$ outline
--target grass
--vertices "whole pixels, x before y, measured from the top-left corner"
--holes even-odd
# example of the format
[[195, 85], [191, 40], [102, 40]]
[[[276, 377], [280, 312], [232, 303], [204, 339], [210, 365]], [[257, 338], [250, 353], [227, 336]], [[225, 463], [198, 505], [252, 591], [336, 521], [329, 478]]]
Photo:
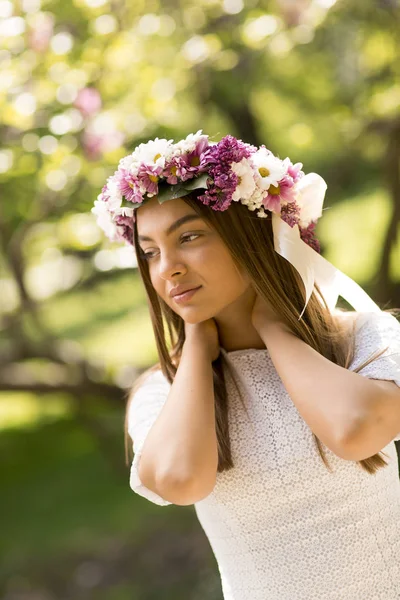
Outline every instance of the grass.
[[[218, 572], [211, 549], [196, 519], [193, 507], [159, 507], [133, 493], [129, 486], [129, 469], [124, 467], [123, 445], [119, 422], [115, 435], [109, 436], [107, 456], [100, 451], [95, 440], [70, 413], [63, 417], [47, 418], [35, 426], [4, 429], [0, 438], [0, 454], [7, 459], [0, 462], [0, 478], [3, 484], [0, 499], [1, 530], [0, 543], [0, 597], [32, 597], [117, 600], [197, 599], [191, 593], [205, 583], [204, 571], [216, 594], [209, 600], [221, 600]], [[121, 469], [117, 470], [109, 459], [111, 452], [121, 460]], [[113, 413], [109, 418], [118, 422]], [[22, 589], [31, 594], [23, 596]]]

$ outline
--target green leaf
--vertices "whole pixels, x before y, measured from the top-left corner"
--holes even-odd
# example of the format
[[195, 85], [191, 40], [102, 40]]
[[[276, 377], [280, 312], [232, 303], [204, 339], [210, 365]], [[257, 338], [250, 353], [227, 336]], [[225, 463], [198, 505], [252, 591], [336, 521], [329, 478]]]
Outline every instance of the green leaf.
[[123, 197], [121, 205], [121, 207], [124, 207], [135, 208], [141, 205], [141, 203], [134, 203], [130, 201], [129, 201], [124, 197]]
[[203, 173], [198, 177], [193, 179], [186, 182], [185, 181], [185, 186], [186, 190], [191, 191], [197, 189], [204, 188], [202, 189], [207, 189], [207, 180], [209, 177], [208, 173]]
[[171, 185], [159, 184], [159, 190], [157, 195], [159, 203], [161, 204], [166, 201], [172, 199], [176, 199], [185, 196], [187, 193], [196, 189], [207, 189], [207, 185], [208, 173], [204, 173], [198, 177], [188, 181]]
[[188, 190], [180, 184], [175, 184], [177, 185], [159, 186], [159, 190], [157, 195], [159, 203], [161, 204], [165, 201], [182, 197], [187, 194]]

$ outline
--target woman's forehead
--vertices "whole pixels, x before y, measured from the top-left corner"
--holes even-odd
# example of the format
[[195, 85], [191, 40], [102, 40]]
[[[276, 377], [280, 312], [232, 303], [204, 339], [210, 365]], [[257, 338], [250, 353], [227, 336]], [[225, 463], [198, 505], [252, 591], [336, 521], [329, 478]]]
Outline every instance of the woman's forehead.
[[200, 215], [196, 211], [180, 198], [167, 201], [159, 205], [157, 197], [153, 197], [142, 206], [136, 209], [136, 214], [137, 230], [140, 238], [147, 237], [154, 233], [162, 232], [167, 230], [171, 227], [178, 221], [188, 222], [191, 220], [197, 219], [204, 222]]

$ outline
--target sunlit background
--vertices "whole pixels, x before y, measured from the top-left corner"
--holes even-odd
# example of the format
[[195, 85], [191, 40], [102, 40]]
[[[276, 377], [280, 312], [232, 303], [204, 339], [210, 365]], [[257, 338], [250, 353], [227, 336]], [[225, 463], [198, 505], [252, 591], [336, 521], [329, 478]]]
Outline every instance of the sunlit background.
[[177, 140], [199, 129], [218, 140], [228, 133], [255, 145], [264, 144], [280, 157], [303, 163], [303, 171], [320, 173], [328, 183], [324, 215], [316, 227], [324, 256], [363, 286], [382, 308], [400, 307], [400, 12], [398, 0], [167, 0], [69, 0], [0, 0], [0, 520], [0, 590], [3, 600], [160, 600], [217, 600], [222, 598], [216, 563], [191, 506], [161, 508], [134, 494], [129, 487], [129, 468], [124, 465], [123, 426], [125, 393], [137, 374], [158, 359], [144, 292], [131, 248], [105, 241], [90, 210], [108, 176], [114, 172], [120, 159], [140, 143], [157, 136]]

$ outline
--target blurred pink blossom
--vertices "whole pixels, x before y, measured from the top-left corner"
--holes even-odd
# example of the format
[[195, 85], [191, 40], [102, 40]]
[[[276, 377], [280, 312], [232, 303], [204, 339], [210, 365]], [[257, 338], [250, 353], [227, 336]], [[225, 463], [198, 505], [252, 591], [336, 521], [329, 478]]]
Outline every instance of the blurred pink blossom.
[[34, 18], [28, 31], [28, 44], [31, 49], [37, 52], [46, 52], [53, 34], [54, 24], [54, 17], [51, 13], [45, 12], [39, 12]]
[[86, 87], [79, 90], [76, 100], [74, 102], [74, 106], [79, 109], [83, 116], [87, 117], [92, 115], [99, 111], [102, 105], [101, 97], [97, 89], [92, 87]]
[[100, 158], [104, 152], [116, 149], [124, 143], [125, 135], [121, 132], [115, 131], [102, 134], [98, 134], [85, 130], [83, 134], [82, 141], [83, 149], [86, 156], [89, 160], [96, 160]]

